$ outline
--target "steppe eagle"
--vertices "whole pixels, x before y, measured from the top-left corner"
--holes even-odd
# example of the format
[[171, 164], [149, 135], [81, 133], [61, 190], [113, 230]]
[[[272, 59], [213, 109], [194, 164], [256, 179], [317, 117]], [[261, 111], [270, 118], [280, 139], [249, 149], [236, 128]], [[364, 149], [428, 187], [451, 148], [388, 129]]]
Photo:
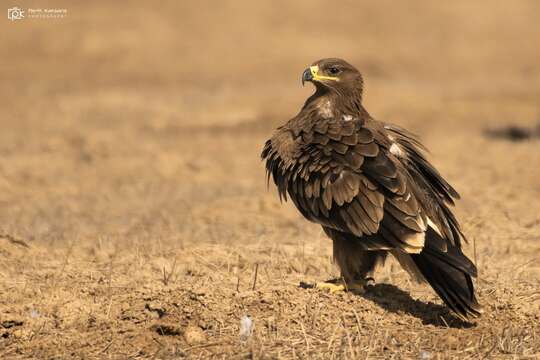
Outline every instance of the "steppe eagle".
[[333, 241], [333, 256], [342, 273], [342, 282], [317, 284], [321, 288], [328, 288], [332, 291], [351, 290], [362, 291], [376, 268], [391, 253], [415, 279], [428, 282], [448, 307], [464, 320], [480, 316], [481, 308], [476, 299], [472, 278], [477, 276], [477, 267], [462, 253], [461, 244], [464, 237], [457, 219], [449, 208], [459, 196], [454, 189], [426, 159], [423, 146], [414, 135], [400, 127], [374, 120], [362, 105], [363, 79], [359, 71], [343, 59], [330, 58], [317, 61], [302, 73], [302, 82], [313, 82], [315, 93], [307, 99], [299, 114], [277, 129], [265, 145], [261, 156], [266, 162], [268, 178], [273, 177], [281, 199], [291, 198], [297, 208], [305, 218], [322, 226], [325, 232]]

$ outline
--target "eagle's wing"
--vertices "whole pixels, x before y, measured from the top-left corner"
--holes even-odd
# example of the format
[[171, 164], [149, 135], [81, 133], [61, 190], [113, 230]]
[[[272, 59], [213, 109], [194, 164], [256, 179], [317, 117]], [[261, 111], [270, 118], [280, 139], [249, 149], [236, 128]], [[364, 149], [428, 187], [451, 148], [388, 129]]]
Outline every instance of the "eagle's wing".
[[410, 253], [419, 253], [424, 245], [424, 234], [427, 228], [428, 218], [422, 205], [418, 199], [423, 193], [398, 157], [390, 151], [391, 142], [383, 127], [376, 127], [376, 123], [359, 119], [344, 117], [339, 119], [323, 119], [310, 128], [304, 128], [299, 132], [298, 149], [294, 156], [294, 161], [272, 161], [280, 157], [272, 149], [280, 145], [269, 143], [262, 155], [267, 158], [268, 169], [281, 191], [288, 192], [292, 200], [305, 217], [329, 228], [363, 237], [363, 244], [368, 250], [383, 249], [400, 249]]
[[414, 134], [396, 125], [391, 124], [387, 124], [383, 126], [392, 141], [398, 146], [402, 156], [398, 158], [414, 180], [416, 185], [421, 189], [423, 195], [418, 199], [427, 210], [429, 218], [433, 225], [440, 233], [445, 238], [452, 244], [458, 247], [461, 245], [461, 239], [465, 239], [457, 220], [449, 207], [454, 205], [454, 199], [460, 198], [457, 192], [426, 159], [424, 153], [426, 150]]

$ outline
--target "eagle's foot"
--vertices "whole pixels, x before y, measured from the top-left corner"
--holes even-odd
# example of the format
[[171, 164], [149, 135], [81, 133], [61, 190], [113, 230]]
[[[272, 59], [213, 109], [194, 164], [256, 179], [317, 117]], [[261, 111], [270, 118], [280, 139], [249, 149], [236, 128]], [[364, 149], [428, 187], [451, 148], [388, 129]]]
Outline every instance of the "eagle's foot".
[[348, 291], [357, 294], [364, 294], [369, 286], [372, 286], [374, 283], [374, 279], [370, 277], [360, 280], [356, 279], [351, 282], [347, 282], [342, 279], [337, 279], [326, 282], [317, 283], [315, 286], [318, 289], [328, 291], [332, 294], [339, 292], [343, 292]]
[[329, 292], [332, 294], [339, 292], [343, 292], [347, 290], [347, 285], [343, 282], [318, 282], [320, 283], [316, 283], [315, 287], [318, 289], [324, 290]]

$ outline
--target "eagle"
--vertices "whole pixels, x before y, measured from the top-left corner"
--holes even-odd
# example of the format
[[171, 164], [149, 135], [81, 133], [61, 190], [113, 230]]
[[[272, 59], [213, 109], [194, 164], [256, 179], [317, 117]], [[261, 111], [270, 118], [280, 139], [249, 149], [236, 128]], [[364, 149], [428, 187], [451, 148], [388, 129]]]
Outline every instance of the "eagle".
[[373, 119], [362, 104], [364, 82], [361, 72], [343, 59], [327, 58], [315, 62], [302, 73], [302, 83], [311, 82], [315, 89], [296, 116], [275, 130], [271, 138], [265, 143], [261, 156], [266, 163], [267, 183], [272, 178], [277, 187], [280, 200], [291, 199], [298, 210], [307, 220], [321, 225], [324, 232], [333, 242], [333, 257], [341, 272], [340, 279], [316, 284], [318, 288], [328, 289], [332, 292], [348, 290], [363, 293], [373, 281], [373, 274], [377, 267], [383, 264], [388, 255], [392, 255], [415, 280], [428, 283], [448, 307], [463, 321], [481, 316], [482, 309], [476, 298], [472, 278], [477, 276], [476, 265], [462, 252], [462, 244], [466, 239], [451, 208], [459, 195], [426, 158], [426, 149], [415, 135], [399, 126]]

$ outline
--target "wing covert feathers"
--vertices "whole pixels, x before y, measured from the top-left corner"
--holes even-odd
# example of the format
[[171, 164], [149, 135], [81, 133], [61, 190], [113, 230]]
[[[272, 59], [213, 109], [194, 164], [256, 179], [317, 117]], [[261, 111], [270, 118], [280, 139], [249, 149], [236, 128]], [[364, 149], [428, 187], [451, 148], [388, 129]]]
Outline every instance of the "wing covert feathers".
[[389, 235], [394, 246], [415, 253], [420, 252], [423, 245], [423, 233], [427, 227], [426, 215], [416, 197], [423, 192], [417, 188], [406, 168], [388, 150], [391, 145], [382, 127], [377, 127], [375, 121], [356, 118], [352, 118], [346, 121], [342, 119], [318, 119], [315, 124], [308, 123], [299, 128], [283, 126], [266, 144], [262, 156], [266, 161], [268, 177], [272, 177], [278, 188], [280, 198], [285, 199], [289, 196], [304, 216], [310, 220], [339, 231], [349, 232], [357, 236], [363, 236], [377, 234], [381, 228]]

